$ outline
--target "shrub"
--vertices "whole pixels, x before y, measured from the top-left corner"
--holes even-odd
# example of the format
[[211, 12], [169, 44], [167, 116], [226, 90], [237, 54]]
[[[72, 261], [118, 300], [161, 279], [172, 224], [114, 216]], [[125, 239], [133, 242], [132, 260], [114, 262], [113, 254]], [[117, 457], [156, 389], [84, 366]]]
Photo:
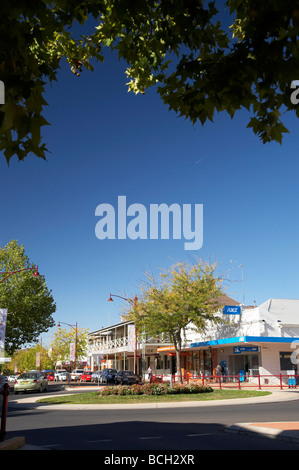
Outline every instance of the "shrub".
[[102, 387], [99, 393], [103, 396], [109, 396], [141, 395], [160, 395], [190, 393], [194, 394], [197, 393], [209, 393], [213, 392], [213, 388], [209, 386], [192, 385], [176, 384], [171, 387], [168, 383], [163, 383], [157, 384], [153, 383], [153, 384], [136, 385], [128, 386], [124, 386], [120, 385], [116, 386], [110, 386]]

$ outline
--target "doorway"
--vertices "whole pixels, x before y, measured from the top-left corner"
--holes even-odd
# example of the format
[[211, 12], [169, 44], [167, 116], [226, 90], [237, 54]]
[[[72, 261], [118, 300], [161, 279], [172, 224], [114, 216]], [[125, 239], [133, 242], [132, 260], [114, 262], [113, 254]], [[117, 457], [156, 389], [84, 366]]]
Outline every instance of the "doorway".
[[232, 375], [237, 375], [242, 371], [249, 375], [257, 375], [259, 372], [259, 358], [258, 354], [248, 354], [250, 355], [243, 354], [245, 355], [240, 355], [230, 356], [230, 370]]

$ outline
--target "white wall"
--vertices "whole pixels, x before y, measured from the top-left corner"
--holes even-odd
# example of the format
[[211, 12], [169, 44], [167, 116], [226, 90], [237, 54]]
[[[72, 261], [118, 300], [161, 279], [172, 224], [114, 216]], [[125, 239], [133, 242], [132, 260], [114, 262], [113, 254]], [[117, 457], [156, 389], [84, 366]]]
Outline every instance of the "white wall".
[[223, 315], [220, 311], [218, 314], [227, 323], [216, 326], [212, 324], [207, 328], [206, 332], [202, 334], [191, 331], [191, 326], [188, 330], [187, 337], [189, 343], [194, 342], [198, 342], [240, 336], [256, 336], [279, 337], [299, 337], [299, 300], [279, 299], [270, 299], [257, 307], [253, 308], [241, 309], [241, 315]]
[[[286, 375], [288, 370], [280, 370], [280, 352], [288, 352], [293, 353], [295, 349], [291, 347], [291, 344], [285, 343], [268, 344], [264, 343], [261, 347], [261, 359], [262, 367], [260, 367], [260, 375], [263, 376], [272, 375], [276, 375], [276, 378], [263, 377], [261, 384], [265, 383], [268, 379], [269, 384], [273, 383], [278, 384], [280, 380], [279, 374]], [[288, 383], [288, 378], [283, 376], [283, 383]], [[296, 369], [295, 373], [298, 374], [297, 369]]]

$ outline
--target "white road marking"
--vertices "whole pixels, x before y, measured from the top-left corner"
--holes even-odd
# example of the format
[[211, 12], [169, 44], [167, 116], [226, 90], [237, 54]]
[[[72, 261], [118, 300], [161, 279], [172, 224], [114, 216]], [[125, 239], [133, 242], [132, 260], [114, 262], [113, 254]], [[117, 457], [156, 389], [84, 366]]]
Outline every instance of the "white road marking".
[[112, 439], [104, 439], [100, 440], [97, 440], [85, 441], [89, 443], [106, 442], [112, 442]]

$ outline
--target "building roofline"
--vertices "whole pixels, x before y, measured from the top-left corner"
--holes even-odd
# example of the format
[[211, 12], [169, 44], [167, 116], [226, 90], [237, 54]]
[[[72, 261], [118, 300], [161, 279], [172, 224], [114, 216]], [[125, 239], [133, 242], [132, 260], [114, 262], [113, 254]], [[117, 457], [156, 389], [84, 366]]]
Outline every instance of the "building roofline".
[[129, 324], [133, 324], [134, 322], [132, 320], [128, 320], [126, 321], [122, 321], [116, 324], [107, 326], [107, 327], [100, 328], [89, 333], [88, 334], [89, 336], [100, 332], [109, 331], [109, 330], [117, 327], [123, 325]]

